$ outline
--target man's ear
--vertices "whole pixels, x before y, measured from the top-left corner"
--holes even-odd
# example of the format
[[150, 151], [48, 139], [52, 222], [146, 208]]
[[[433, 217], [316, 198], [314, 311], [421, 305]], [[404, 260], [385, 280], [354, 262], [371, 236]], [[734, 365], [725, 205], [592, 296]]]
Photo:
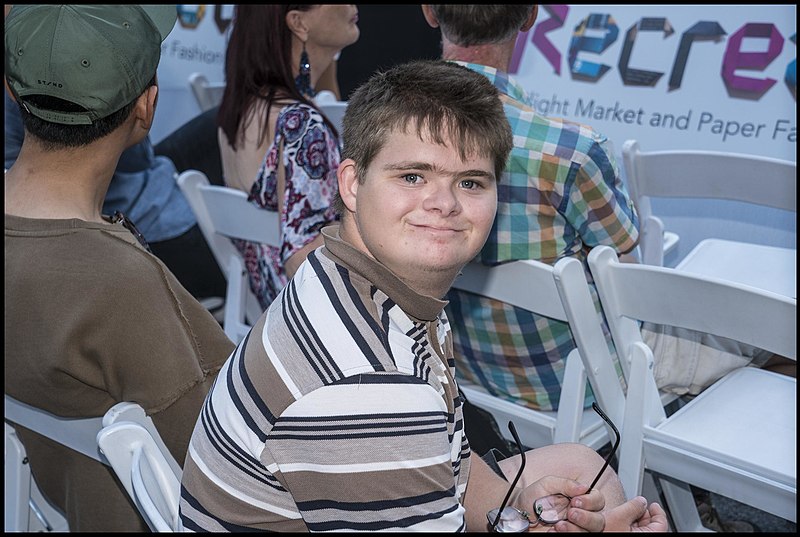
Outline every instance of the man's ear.
[[439, 28], [439, 23], [430, 6], [423, 4], [421, 6], [424, 17], [428, 24], [433, 28]]
[[136, 119], [141, 122], [141, 127], [147, 130], [151, 128], [154, 118], [157, 100], [158, 89], [158, 85], [152, 85], [147, 88], [137, 100], [133, 113], [136, 115]]
[[538, 9], [539, 5], [535, 4], [532, 11], [530, 15], [520, 30], [521, 32], [525, 32], [529, 30], [534, 24], [536, 20], [538, 13]]
[[352, 213], [356, 213], [356, 202], [359, 183], [356, 171], [356, 163], [351, 159], [345, 159], [340, 164], [337, 171], [339, 194], [347, 210]]

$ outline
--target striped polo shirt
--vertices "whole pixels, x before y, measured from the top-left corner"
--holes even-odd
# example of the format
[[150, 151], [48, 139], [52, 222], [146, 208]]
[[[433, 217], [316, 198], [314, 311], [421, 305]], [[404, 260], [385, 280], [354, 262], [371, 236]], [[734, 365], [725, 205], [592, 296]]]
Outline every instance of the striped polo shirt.
[[180, 507], [182, 524], [188, 531], [374, 531], [378, 530], [465, 531], [464, 509], [460, 502], [468, 479], [470, 449], [463, 431], [462, 407], [455, 382], [451, 335], [442, 300], [417, 294], [381, 264], [339, 239], [337, 225], [323, 229], [325, 246], [310, 254], [304, 264], [229, 358], [207, 398], [192, 437], [184, 469]]

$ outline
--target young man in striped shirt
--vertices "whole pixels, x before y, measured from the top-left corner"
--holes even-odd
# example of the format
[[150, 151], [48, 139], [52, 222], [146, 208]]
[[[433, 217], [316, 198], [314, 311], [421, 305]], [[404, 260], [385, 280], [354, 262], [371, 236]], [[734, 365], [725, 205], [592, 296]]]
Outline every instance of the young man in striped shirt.
[[[346, 531], [351, 530], [486, 531], [488, 510], [499, 507], [510, 485], [501, 473], [513, 474], [520, 458], [502, 460], [499, 474], [470, 452], [454, 370], [451, 335], [442, 299], [462, 267], [479, 252], [491, 228], [497, 205], [497, 183], [512, 145], [511, 134], [496, 88], [483, 76], [449, 62], [425, 61], [404, 64], [373, 76], [351, 96], [344, 122], [343, 160], [338, 169], [340, 225], [323, 229], [325, 245], [313, 252], [228, 360], [209, 395], [194, 432], [184, 468], [180, 520], [191, 531]], [[609, 470], [590, 494], [585, 491], [604, 463], [594, 451], [582, 445], [562, 444], [528, 452], [526, 472], [509, 505], [531, 512], [534, 499], [559, 492], [574, 498], [569, 519], [555, 525], [562, 530], [666, 529], [666, 518], [659, 506], [646, 507], [643, 497], [626, 502], [617, 477]]]

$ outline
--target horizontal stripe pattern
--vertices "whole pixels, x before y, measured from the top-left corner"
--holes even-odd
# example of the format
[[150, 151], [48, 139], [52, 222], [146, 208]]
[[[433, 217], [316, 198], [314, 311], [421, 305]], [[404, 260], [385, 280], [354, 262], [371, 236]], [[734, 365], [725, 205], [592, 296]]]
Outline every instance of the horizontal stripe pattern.
[[208, 396], [192, 437], [182, 480], [181, 519], [187, 531], [387, 531], [392, 530], [465, 531], [464, 510], [459, 501], [466, 487], [470, 450], [463, 432], [462, 408], [453, 376], [452, 341], [444, 312], [435, 321], [420, 321], [411, 317], [383, 292], [380, 282], [370, 282], [352, 270], [335, 263], [321, 249], [311, 254], [293, 279], [232, 354]]

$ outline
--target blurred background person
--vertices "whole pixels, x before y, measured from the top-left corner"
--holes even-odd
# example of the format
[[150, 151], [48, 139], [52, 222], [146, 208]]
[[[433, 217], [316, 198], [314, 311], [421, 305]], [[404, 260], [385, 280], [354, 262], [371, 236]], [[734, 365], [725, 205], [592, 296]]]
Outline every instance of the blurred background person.
[[226, 86], [218, 116], [219, 140], [224, 181], [227, 186], [244, 191], [259, 208], [280, 212], [282, 244], [280, 248], [244, 241], [235, 241], [245, 260], [251, 288], [265, 310], [311, 250], [321, 245], [320, 229], [338, 219], [331, 205], [337, 189], [336, 171], [340, 160], [340, 138], [335, 128], [313, 103], [317, 81], [331, 66], [340, 50], [359, 39], [358, 11], [355, 5], [236, 5], [226, 54], [225, 77]]
[[[422, 5], [422, 10], [429, 24], [442, 30], [442, 59], [454, 61], [486, 76], [504, 95], [504, 107], [514, 134], [514, 146], [498, 190], [498, 211], [494, 226], [479, 258], [486, 265], [529, 259], [551, 264], [568, 255], [581, 260], [591, 283], [586, 257], [590, 248], [602, 244], [612, 247], [620, 254], [631, 251], [638, 241], [638, 219], [632, 202], [622, 182], [610, 140], [589, 126], [537, 114], [525, 89], [508, 72], [518, 34], [532, 28], [537, 16], [537, 5]], [[504, 303], [458, 290], [450, 290], [447, 312], [453, 326], [457, 371], [461, 378], [485, 388], [490, 394], [538, 410], [552, 411], [558, 408], [567, 355], [576, 347], [567, 323], [543, 317]], [[587, 389], [586, 407], [590, 405], [594, 395]], [[605, 330], [610, 350], [614, 351], [609, 332]], [[597, 308], [600, 303], [592, 288]]]

